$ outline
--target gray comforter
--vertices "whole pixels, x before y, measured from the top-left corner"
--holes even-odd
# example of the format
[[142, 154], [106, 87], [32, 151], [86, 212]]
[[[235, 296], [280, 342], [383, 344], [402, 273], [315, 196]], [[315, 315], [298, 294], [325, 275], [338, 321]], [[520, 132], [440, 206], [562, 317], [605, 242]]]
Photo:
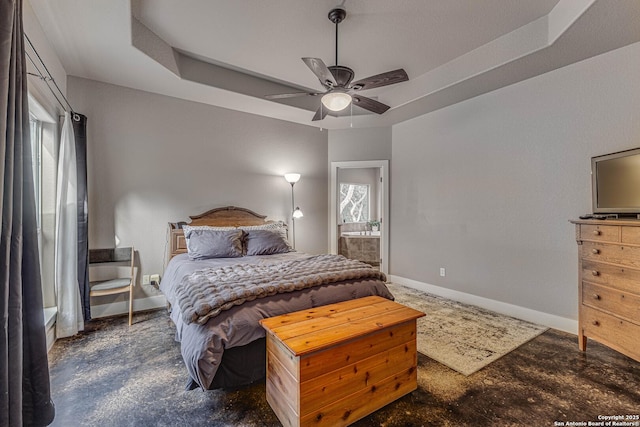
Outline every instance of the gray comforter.
[[259, 298], [263, 298], [277, 294], [311, 288], [316, 286], [348, 280], [376, 279], [386, 280], [383, 273], [360, 261], [348, 259], [341, 255], [325, 254], [292, 260], [276, 264], [236, 264], [229, 266], [204, 268], [184, 277], [177, 288], [177, 301], [185, 323], [194, 323], [204, 324], [211, 318], [232, 307]]
[[225, 349], [246, 345], [265, 336], [264, 329], [258, 324], [261, 319], [299, 310], [372, 295], [376, 295], [394, 299], [384, 283], [384, 274], [377, 279], [370, 278], [345, 280], [290, 292], [278, 293], [266, 297], [249, 300], [240, 305], [235, 305], [202, 324], [184, 322], [184, 315], [179, 308], [176, 290], [185, 277], [205, 268], [229, 267], [241, 263], [246, 265], [263, 266], [274, 265], [312, 257], [309, 255], [293, 252], [291, 253], [263, 256], [250, 256], [239, 258], [223, 258], [193, 261], [185, 254], [174, 257], [165, 271], [159, 287], [172, 307], [170, 315], [177, 328], [176, 338], [181, 344], [182, 355], [192, 380], [203, 389], [210, 389]]

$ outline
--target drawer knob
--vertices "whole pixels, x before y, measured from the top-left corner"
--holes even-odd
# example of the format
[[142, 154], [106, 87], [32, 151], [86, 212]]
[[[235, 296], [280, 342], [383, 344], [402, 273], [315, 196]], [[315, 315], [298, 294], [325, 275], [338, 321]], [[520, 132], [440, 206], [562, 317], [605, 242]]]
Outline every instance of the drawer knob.
[[593, 276], [598, 276], [600, 275], [599, 271], [595, 270], [593, 270], [592, 273]]
[[601, 298], [599, 294], [594, 294], [593, 297], [594, 299], [599, 300], [601, 299], [599, 298]]
[[593, 235], [597, 236], [601, 235], [601, 231], [599, 230], [594, 230], [593, 233]]
[[599, 254], [600, 252], [600, 250], [595, 248], [593, 248], [592, 251], [593, 254]]
[[600, 324], [601, 323], [597, 320], [593, 320], [595, 321], [592, 321], [592, 324], [595, 326], [599, 326]]

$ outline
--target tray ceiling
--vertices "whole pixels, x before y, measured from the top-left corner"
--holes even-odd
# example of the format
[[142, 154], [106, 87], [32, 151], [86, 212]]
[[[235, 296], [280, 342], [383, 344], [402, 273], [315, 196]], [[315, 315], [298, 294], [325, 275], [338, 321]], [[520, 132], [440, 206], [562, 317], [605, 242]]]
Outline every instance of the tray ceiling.
[[264, 99], [264, 95], [301, 90], [322, 91], [321, 84], [302, 61], [300, 57], [319, 57], [329, 66], [335, 63], [335, 26], [327, 18], [327, 13], [336, 5], [335, 1], [263, 0], [224, 1], [220, 0], [93, 0], [89, 2], [73, 0], [29, 0], [39, 21], [68, 74], [104, 82], [309, 125], [333, 128], [391, 125], [640, 40], [640, 0], [407, 0], [391, 2], [387, 0], [343, 0], [340, 5], [347, 10], [347, 17], [339, 26], [339, 64], [353, 68], [357, 79], [403, 67], [409, 76], [410, 81], [362, 93], [392, 106], [389, 111], [379, 116], [354, 108], [353, 117], [329, 117], [319, 122], [311, 122], [320, 97], [291, 98], [276, 102]]

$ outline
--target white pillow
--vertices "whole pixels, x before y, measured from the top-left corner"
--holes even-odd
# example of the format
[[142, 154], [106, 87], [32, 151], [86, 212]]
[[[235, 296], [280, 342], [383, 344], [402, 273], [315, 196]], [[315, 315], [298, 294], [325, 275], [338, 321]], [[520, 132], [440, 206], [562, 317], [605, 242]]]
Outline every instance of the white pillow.
[[183, 225], [183, 227], [182, 228], [186, 239], [190, 238], [189, 237], [190, 231], [197, 230], [203, 230], [224, 231], [235, 230], [236, 228], [237, 227], [229, 226], [197, 226]]
[[285, 239], [288, 239], [288, 229], [286, 224], [281, 221], [277, 221], [279, 222], [274, 222], [266, 224], [261, 225], [247, 226], [239, 226], [238, 228], [246, 231], [253, 230], [266, 230], [278, 233]]

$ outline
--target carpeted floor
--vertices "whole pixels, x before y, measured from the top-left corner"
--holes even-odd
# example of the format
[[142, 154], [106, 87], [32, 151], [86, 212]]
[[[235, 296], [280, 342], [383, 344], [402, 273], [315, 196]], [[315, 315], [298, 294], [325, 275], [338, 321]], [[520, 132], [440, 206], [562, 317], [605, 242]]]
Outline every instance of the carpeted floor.
[[[599, 415], [639, 414], [640, 390], [640, 364], [601, 345], [590, 341], [587, 353], [578, 351], [576, 336], [549, 330], [472, 375], [465, 376], [423, 355], [418, 355], [418, 390], [400, 399], [356, 423], [357, 427], [390, 426], [553, 426], [555, 422], [580, 421], [597, 421]], [[90, 322], [88, 330], [76, 337], [58, 340], [49, 354], [52, 394], [57, 409], [53, 426], [276, 426], [280, 424], [266, 401], [264, 381], [237, 391], [184, 391], [187, 373], [181, 358], [179, 346], [173, 339], [175, 330], [164, 310], [134, 315], [134, 326], [128, 328], [126, 316]]]
[[417, 346], [419, 352], [465, 375], [470, 375], [542, 333], [548, 328], [496, 313], [477, 307], [450, 300], [397, 284], [387, 284], [397, 302], [426, 313], [425, 317], [418, 319]]

